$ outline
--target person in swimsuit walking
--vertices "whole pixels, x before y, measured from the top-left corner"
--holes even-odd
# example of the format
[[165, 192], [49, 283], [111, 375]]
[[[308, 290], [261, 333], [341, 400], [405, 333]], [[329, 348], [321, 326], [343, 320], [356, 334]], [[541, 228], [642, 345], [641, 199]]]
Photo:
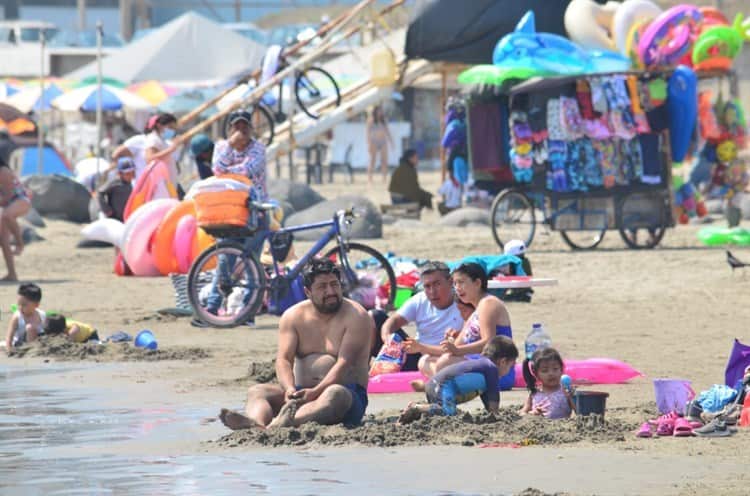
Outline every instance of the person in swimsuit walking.
[[[0, 244], [7, 269], [7, 275], [1, 279], [7, 281], [17, 281], [18, 277], [15, 267], [14, 256], [20, 255], [24, 248], [24, 243], [21, 230], [17, 218], [27, 214], [31, 208], [31, 201], [26, 191], [16, 175], [4, 160], [0, 160]], [[11, 250], [11, 239], [13, 239], [15, 248]]]
[[370, 158], [368, 169], [368, 180], [371, 184], [376, 161], [379, 154], [381, 171], [384, 183], [386, 179], [388, 171], [388, 149], [389, 145], [393, 148], [393, 140], [391, 135], [381, 106], [376, 106], [373, 110], [372, 114], [367, 123], [367, 135]]

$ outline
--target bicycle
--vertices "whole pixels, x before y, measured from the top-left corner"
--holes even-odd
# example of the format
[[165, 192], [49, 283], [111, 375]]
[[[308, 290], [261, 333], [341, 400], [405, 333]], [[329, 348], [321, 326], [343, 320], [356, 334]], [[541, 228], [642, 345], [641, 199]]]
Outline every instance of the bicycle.
[[[336, 244], [323, 254], [341, 266], [343, 291], [344, 295], [357, 301], [368, 309], [375, 308], [379, 303], [387, 310], [392, 308], [396, 292], [396, 278], [392, 266], [381, 253], [369, 246], [348, 241], [351, 223], [360, 214], [353, 208], [336, 212], [331, 220], [283, 228], [279, 230], [262, 234], [264, 240], [270, 242], [272, 261], [269, 270], [272, 277], [268, 277], [266, 270], [252, 250], [233, 239], [224, 239], [203, 251], [193, 262], [188, 275], [188, 298], [198, 318], [212, 326], [223, 328], [236, 326], [246, 322], [257, 314], [268, 292], [272, 301], [280, 301], [288, 293], [310, 259], [321, 252], [330, 241], [335, 240]], [[293, 237], [293, 233], [322, 228], [328, 229], [288, 272], [281, 271], [279, 262], [285, 259]], [[217, 288], [222, 300], [220, 308], [214, 313], [207, 308], [207, 293], [213, 283], [214, 271], [220, 268], [220, 257], [224, 257], [225, 273], [219, 275]], [[250, 238], [256, 231], [250, 228], [236, 229], [230, 231], [206, 229], [208, 233], [218, 238]], [[266, 216], [276, 205], [249, 201], [252, 217], [261, 211]], [[386, 288], [387, 294], [379, 298], [378, 292]]]
[[[340, 90], [334, 77], [320, 67], [312, 66], [302, 70], [295, 70], [293, 76], [295, 98], [302, 111], [310, 117], [317, 120], [322, 114], [314, 111], [313, 107], [316, 103], [334, 97], [334, 106], [338, 107], [341, 102]], [[248, 106], [245, 110], [251, 114], [253, 127], [257, 137], [267, 136], [265, 143], [266, 147], [271, 144], [275, 135], [275, 125], [283, 122], [288, 118], [283, 109], [283, 80], [277, 86], [276, 102], [266, 103], [262, 97], [258, 102]], [[278, 72], [288, 67], [291, 63], [280, 53]], [[225, 118], [223, 126], [225, 137], [228, 137], [229, 123]]]

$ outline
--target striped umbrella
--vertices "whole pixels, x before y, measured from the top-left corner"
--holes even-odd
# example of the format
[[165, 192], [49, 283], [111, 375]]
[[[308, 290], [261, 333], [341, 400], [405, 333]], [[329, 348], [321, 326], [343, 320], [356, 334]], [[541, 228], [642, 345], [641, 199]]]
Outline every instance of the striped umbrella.
[[51, 101], [64, 93], [56, 84], [48, 84], [42, 92], [40, 87], [28, 87], [10, 97], [6, 102], [7, 103], [14, 106], [22, 112], [27, 113], [33, 110], [37, 112], [41, 110], [45, 111], [51, 109]]
[[[97, 84], [81, 87], [59, 96], [52, 102], [52, 106], [60, 110], [67, 111], [75, 111], [92, 112], [96, 111], [97, 101]], [[140, 110], [147, 110], [153, 107], [151, 104], [140, 97], [125, 90], [104, 84], [102, 86], [102, 110], [107, 111], [114, 111], [123, 109]]]
[[177, 90], [154, 80], [150, 80], [144, 82], [133, 84], [127, 88], [129, 91], [139, 96], [153, 105], [156, 106], [160, 104], [177, 93]]

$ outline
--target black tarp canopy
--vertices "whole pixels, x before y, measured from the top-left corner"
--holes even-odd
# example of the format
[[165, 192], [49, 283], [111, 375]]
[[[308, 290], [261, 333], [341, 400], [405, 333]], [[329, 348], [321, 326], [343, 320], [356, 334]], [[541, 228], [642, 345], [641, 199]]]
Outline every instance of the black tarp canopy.
[[408, 58], [421, 58], [436, 62], [446, 62], [466, 64], [492, 64], [492, 53], [496, 44], [501, 37], [514, 30], [517, 23], [528, 10], [534, 10], [537, 31], [565, 36], [564, 14], [570, 0], [417, 0], [406, 35], [405, 52]]

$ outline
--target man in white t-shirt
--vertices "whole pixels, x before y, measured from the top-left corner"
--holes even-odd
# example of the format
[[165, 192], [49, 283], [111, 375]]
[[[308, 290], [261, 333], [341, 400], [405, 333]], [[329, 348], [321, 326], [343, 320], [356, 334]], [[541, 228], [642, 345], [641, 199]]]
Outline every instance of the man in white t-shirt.
[[[420, 278], [424, 291], [413, 296], [400, 308], [388, 318], [383, 311], [371, 311], [376, 324], [375, 343], [373, 347], [373, 357], [377, 354], [384, 341], [388, 340], [391, 334], [397, 333], [406, 338], [406, 334], [401, 328], [407, 324], [412, 322], [416, 324], [417, 332], [415, 339], [420, 343], [438, 346], [444, 339], [448, 330], [460, 330], [464, 322], [454, 299], [452, 283], [448, 266], [441, 262], [429, 262], [422, 267]], [[408, 354], [402, 369], [416, 371], [421, 353]]]

